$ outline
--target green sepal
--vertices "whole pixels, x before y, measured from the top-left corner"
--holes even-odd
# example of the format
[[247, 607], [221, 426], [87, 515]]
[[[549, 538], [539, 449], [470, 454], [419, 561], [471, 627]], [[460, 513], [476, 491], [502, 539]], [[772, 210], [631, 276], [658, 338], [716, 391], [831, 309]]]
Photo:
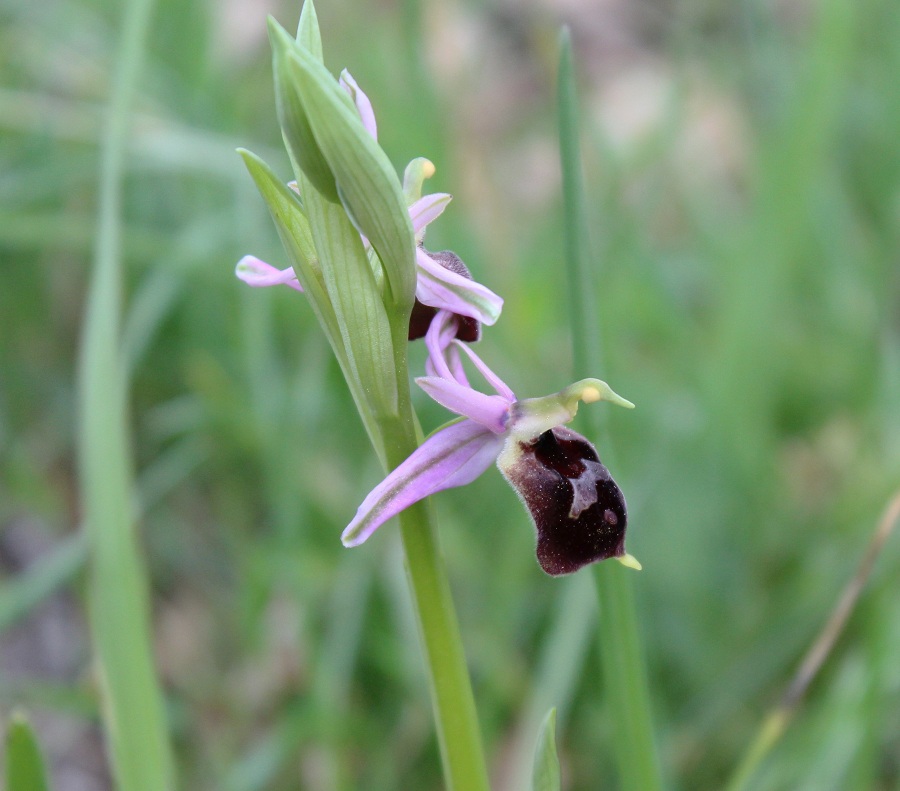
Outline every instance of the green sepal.
[[324, 199], [301, 174], [299, 181], [302, 194], [306, 196], [304, 204], [316, 249], [320, 258], [323, 277], [334, 311], [347, 357], [346, 376], [356, 397], [364, 397], [367, 403], [359, 405], [361, 410], [365, 407], [380, 416], [395, 416], [398, 412], [398, 396], [391, 326], [362, 240], [342, 207]]
[[526, 440], [537, 436], [554, 427], [568, 423], [575, 417], [580, 402], [590, 403], [605, 401], [627, 408], [634, 408], [634, 404], [618, 395], [603, 381], [591, 378], [581, 380], [571, 385], [558, 393], [548, 396], [518, 400], [513, 407], [513, 436]]
[[561, 784], [560, 775], [560, 769], [555, 740], [556, 708], [551, 708], [543, 721], [539, 733], [534, 755], [532, 779], [532, 791], [560, 791]]
[[310, 52], [319, 62], [323, 62], [323, 50], [321, 36], [313, 0], [305, 0], [301, 12], [297, 32], [296, 41]]
[[[313, 133], [289, 60], [290, 54], [299, 48], [296, 41], [270, 16], [268, 24], [273, 57], [273, 68], [277, 113], [285, 145], [290, 153], [292, 161], [302, 170], [316, 189], [331, 202], [339, 202], [334, 174], [328, 164]], [[317, 26], [313, 27], [314, 10], [306, 18], [311, 20], [300, 32], [305, 40], [315, 45], [318, 31]], [[319, 58], [321, 58], [321, 40], [318, 39]], [[295, 175], [299, 180], [299, 172]], [[313, 55], [306, 53], [312, 59]]]
[[269, 210], [289, 260], [304, 291], [339, 360], [345, 363], [346, 357], [343, 339], [319, 263], [310, 226], [297, 195], [278, 178], [264, 161], [248, 150], [237, 149]]
[[35, 735], [29, 723], [21, 713], [14, 713], [11, 719], [6, 736], [6, 761], [5, 774], [7, 791], [48, 791], [47, 773], [42, 755]]
[[406, 321], [414, 299], [416, 280], [414, 235], [400, 181], [385, 153], [366, 130], [350, 98], [320, 62], [305, 48], [296, 45], [290, 52], [288, 63], [293, 82], [297, 88], [320, 151], [330, 167], [339, 188], [338, 193], [346, 211], [362, 234], [370, 241], [384, 266], [388, 287], [385, 297], [391, 308], [391, 318], [401, 323]]

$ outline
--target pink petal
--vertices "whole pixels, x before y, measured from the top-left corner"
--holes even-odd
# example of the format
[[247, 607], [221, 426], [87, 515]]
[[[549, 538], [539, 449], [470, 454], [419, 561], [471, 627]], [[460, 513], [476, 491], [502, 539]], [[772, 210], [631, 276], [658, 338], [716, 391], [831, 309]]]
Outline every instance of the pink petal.
[[425, 227], [442, 214], [452, 198], [448, 193], [436, 193], [424, 196], [410, 205], [408, 209], [414, 232], [420, 241], [419, 234], [424, 231]]
[[460, 348], [465, 352], [476, 367], [498, 394], [502, 396], [509, 401], [513, 402], [517, 400], [515, 395], [509, 387], [482, 361], [480, 357], [465, 344], [453, 340], [454, 348]]
[[423, 304], [446, 310], [459, 315], [473, 318], [487, 325], [493, 325], [499, 317], [503, 303], [503, 299], [484, 286], [443, 267], [435, 261], [421, 248], [416, 249], [416, 261], [418, 270], [416, 296]]
[[433, 399], [447, 408], [476, 422], [498, 434], [504, 434], [509, 417], [510, 402], [498, 395], [486, 395], [449, 379], [438, 377], [420, 377], [414, 381]]
[[360, 545], [382, 524], [411, 505], [436, 492], [468, 484], [480, 475], [494, 462], [503, 446], [505, 440], [479, 424], [466, 420], [446, 427], [432, 436], [383, 480], [364, 500], [353, 519], [342, 534], [342, 542], [349, 547]]
[[459, 383], [467, 387], [470, 387], [461, 359], [458, 348], [455, 345], [448, 348], [448, 364], [454, 379]]
[[447, 364], [446, 352], [456, 333], [457, 327], [454, 314], [445, 310], [440, 310], [432, 319], [425, 337], [425, 341], [429, 356], [426, 362], [426, 370], [428, 374], [450, 379], [455, 379]]
[[377, 126], [373, 108], [371, 102], [367, 96], [359, 87], [349, 72], [345, 69], [341, 73], [339, 81], [340, 85], [346, 90], [353, 100], [359, 113], [364, 126], [374, 139], [377, 141]]
[[291, 267], [280, 270], [253, 256], [247, 255], [242, 258], [236, 266], [235, 273], [238, 278], [247, 284], [254, 287], [263, 287], [284, 284], [300, 292], [304, 291]]

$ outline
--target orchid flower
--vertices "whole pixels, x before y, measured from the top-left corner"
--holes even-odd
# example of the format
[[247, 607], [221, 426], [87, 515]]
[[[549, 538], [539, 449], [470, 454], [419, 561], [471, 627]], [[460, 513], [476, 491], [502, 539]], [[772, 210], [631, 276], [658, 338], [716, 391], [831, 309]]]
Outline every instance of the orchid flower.
[[[590, 563], [612, 557], [629, 566], [639, 568], [637, 561], [624, 550], [627, 515], [624, 497], [588, 440], [563, 426], [575, 417], [580, 400], [588, 403], [604, 400], [630, 408], [634, 405], [614, 393], [604, 381], [586, 378], [551, 396], [521, 400], [468, 346], [454, 338], [457, 319], [448, 312], [440, 311], [425, 336], [429, 352], [429, 375], [415, 381], [434, 400], [464, 418], [435, 432], [367, 496], [341, 537], [345, 546], [357, 546], [366, 540], [380, 525], [414, 503], [436, 492], [470, 483], [495, 463], [529, 510], [537, 532], [537, 558], [543, 570], [552, 576], [570, 573]], [[472, 389], [462, 368], [460, 351], [470, 360], [494, 391], [491, 395]]]
[[[503, 303], [502, 298], [484, 286], [474, 281], [465, 265], [455, 254], [449, 251], [434, 253], [425, 250], [423, 244], [426, 227], [441, 215], [452, 198], [448, 193], [435, 193], [415, 198], [408, 207], [416, 242], [416, 260], [417, 278], [416, 299], [410, 324], [409, 340], [423, 337], [437, 310], [446, 310], [469, 320], [459, 323], [460, 339], [474, 342], [480, 338], [480, 324], [493, 325], [499, 317]], [[255, 287], [286, 285], [298, 291], [304, 291], [292, 267], [279, 269], [252, 255], [246, 255], [238, 263], [234, 274], [244, 282]], [[371, 102], [347, 70], [343, 70], [339, 81], [353, 101], [367, 131], [377, 142], [377, 127]], [[410, 191], [420, 194], [422, 181], [435, 173], [432, 162], [419, 159], [409, 165], [405, 182], [415, 184]], [[296, 181], [288, 185], [296, 191]], [[370, 247], [368, 240], [363, 237], [366, 248]]]

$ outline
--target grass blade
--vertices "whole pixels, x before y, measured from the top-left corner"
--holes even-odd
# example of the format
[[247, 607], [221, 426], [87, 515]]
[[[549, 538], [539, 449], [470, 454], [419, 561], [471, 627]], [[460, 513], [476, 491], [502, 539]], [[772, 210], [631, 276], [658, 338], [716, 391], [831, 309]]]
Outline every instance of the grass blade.
[[86, 556], [86, 543], [82, 533], [64, 541], [45, 557], [41, 558], [35, 565], [9, 582], [0, 585], [0, 633], [16, 623], [73, 577], [83, 567]]
[[555, 741], [556, 709], [551, 709], [546, 716], [541, 727], [535, 751], [532, 791], [560, 791], [560, 768]]
[[542, 642], [540, 657], [536, 666], [529, 696], [520, 718], [512, 750], [514, 770], [508, 780], [504, 780], [501, 791], [516, 791], [527, 787], [529, 775], [533, 772], [533, 734], [539, 728], [550, 706], [556, 711], [559, 727], [563, 729], [587, 659], [592, 637], [597, 627], [596, 591], [590, 576], [575, 574], [566, 578], [556, 601], [552, 624]]
[[[613, 750], [623, 791], [653, 791], [662, 787], [653, 731], [645, 668], [637, 625], [630, 571], [613, 562], [597, 565], [594, 571], [602, 619], [601, 649], [605, 696], [610, 721], [615, 723], [617, 735]], [[597, 273], [592, 266], [588, 251], [578, 127], [577, 101], [570, 35], [565, 29], [560, 38], [560, 62], [558, 79], [560, 142], [566, 229], [566, 254], [569, 279], [574, 360], [577, 376], [603, 371], [594, 300]], [[597, 439], [602, 434], [600, 422], [601, 410], [586, 410], [586, 419]], [[609, 457], [609, 439], [603, 442], [605, 458]]]
[[778, 703], [767, 715], [727, 785], [727, 791], [742, 791], [747, 788], [760, 766], [783, 735], [797, 711], [810, 685], [832, 652], [857, 604], [872, 573], [875, 563], [900, 520], [900, 492], [890, 500], [858, 566], [856, 572], [844, 588], [834, 609], [805, 655], [799, 667]]
[[125, 7], [124, 24], [102, 152], [97, 242], [83, 330], [79, 376], [79, 451], [81, 499], [89, 546], [90, 577], [89, 596], [90, 619], [101, 684], [104, 717], [110, 744], [114, 775], [120, 791], [167, 791], [173, 787], [171, 758], [160, 691], [156, 679], [151, 645], [147, 583], [137, 544], [132, 501], [133, 481], [127, 424], [126, 377], [123, 369], [120, 338], [121, 288], [121, 180], [128, 133], [129, 110], [135, 91], [151, 16], [152, 0], [131, 0]]
[[36, 737], [28, 721], [20, 714], [15, 714], [10, 722], [6, 739], [6, 791], [47, 791], [49, 787], [43, 759]]

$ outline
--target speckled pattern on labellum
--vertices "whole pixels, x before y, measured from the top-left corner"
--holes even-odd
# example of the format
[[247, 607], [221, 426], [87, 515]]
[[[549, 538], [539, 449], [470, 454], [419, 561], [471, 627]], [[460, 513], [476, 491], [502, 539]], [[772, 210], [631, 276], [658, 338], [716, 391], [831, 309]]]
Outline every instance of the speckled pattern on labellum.
[[559, 425], [543, 433], [532, 441], [519, 442], [513, 461], [501, 466], [501, 471], [517, 492], [530, 512], [537, 532], [537, 557], [543, 571], [554, 576], [573, 572], [588, 564], [625, 555], [624, 546], [627, 516], [625, 499], [606, 467], [600, 461], [596, 450], [583, 436]]

